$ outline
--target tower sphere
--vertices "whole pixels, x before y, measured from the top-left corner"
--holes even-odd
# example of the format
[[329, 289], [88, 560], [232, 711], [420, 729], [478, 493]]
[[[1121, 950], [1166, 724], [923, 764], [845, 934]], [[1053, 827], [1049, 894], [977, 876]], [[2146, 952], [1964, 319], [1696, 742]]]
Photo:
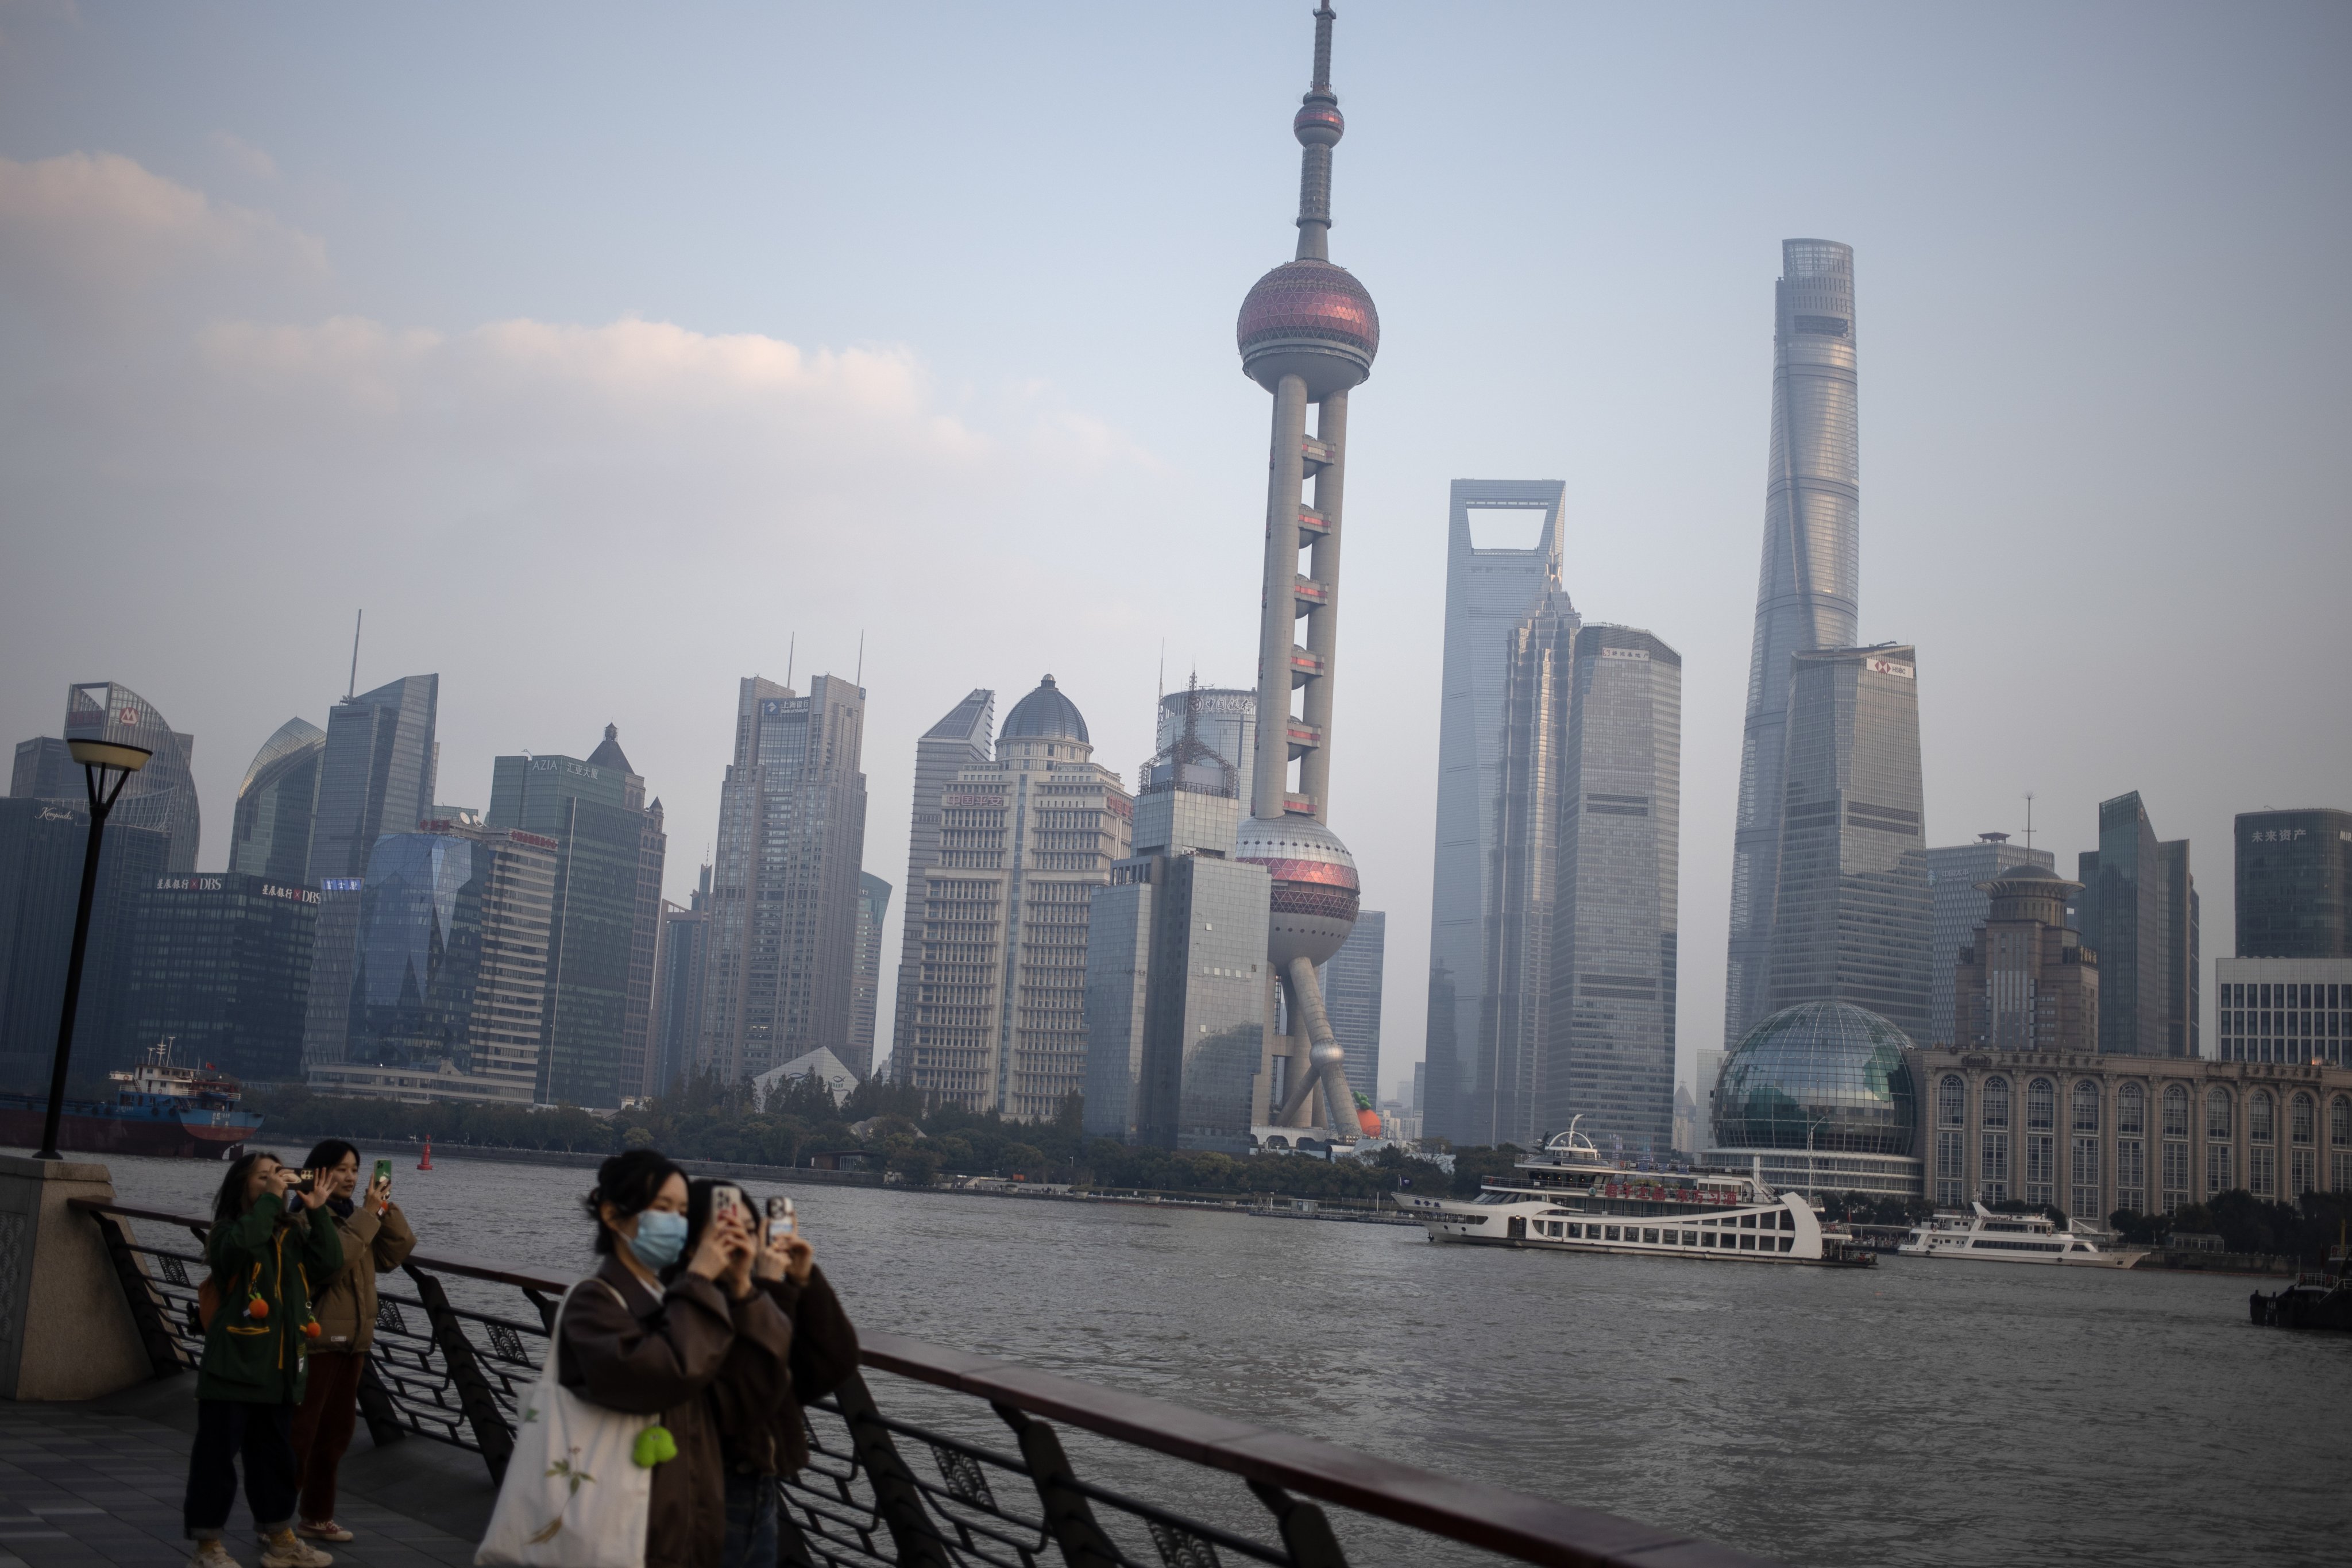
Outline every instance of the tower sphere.
[[1237, 341], [1245, 373], [1272, 393], [1285, 375], [1295, 374], [1305, 379], [1310, 401], [1353, 387], [1368, 378], [1380, 337], [1378, 312], [1367, 289], [1346, 269], [1321, 259], [1303, 258], [1283, 264], [1262, 277], [1245, 296], [1237, 322]]
[[1292, 816], [1278, 819], [1250, 817], [1241, 824], [1235, 858], [1265, 868], [1273, 879], [1268, 958], [1281, 970], [1300, 955], [1319, 965], [1338, 952], [1353, 928], [1360, 903], [1360, 884], [1353, 858], [1336, 833], [1309, 817]]
[[1335, 105], [1321, 101], [1310, 101], [1298, 110], [1294, 120], [1294, 133], [1303, 145], [1334, 146], [1344, 135], [1344, 118]]

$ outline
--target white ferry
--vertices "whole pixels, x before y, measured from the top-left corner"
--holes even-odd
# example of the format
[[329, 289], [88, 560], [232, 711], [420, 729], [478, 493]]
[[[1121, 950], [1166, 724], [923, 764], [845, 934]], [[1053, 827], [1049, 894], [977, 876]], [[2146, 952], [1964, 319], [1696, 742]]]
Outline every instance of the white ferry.
[[1852, 1237], [1828, 1231], [1801, 1194], [1777, 1194], [1757, 1176], [1731, 1171], [1639, 1171], [1604, 1157], [1573, 1124], [1538, 1152], [1517, 1162], [1513, 1178], [1490, 1178], [1475, 1200], [1461, 1201], [1393, 1194], [1399, 1206], [1421, 1219], [1431, 1241], [1579, 1252], [1663, 1256], [1708, 1261], [1869, 1267], [1874, 1253]]
[[1914, 1227], [1895, 1250], [1901, 1256], [2011, 1263], [2128, 1268], [2147, 1254], [2147, 1249], [2102, 1251], [2089, 1237], [2075, 1230], [2072, 1219], [2063, 1229], [2044, 1215], [1996, 1214], [1974, 1202], [1972, 1214], [1938, 1213], [1929, 1222]]

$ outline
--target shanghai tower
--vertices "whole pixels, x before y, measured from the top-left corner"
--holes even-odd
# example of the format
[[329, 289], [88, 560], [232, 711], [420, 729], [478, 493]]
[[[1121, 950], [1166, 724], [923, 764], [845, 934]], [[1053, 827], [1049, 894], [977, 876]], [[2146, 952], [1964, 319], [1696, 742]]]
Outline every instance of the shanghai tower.
[[[1272, 879], [1268, 986], [1281, 990], [1289, 1034], [1270, 1034], [1252, 1110], [1275, 1126], [1316, 1126], [1318, 1096], [1332, 1134], [1349, 1134], [1358, 1123], [1339, 1046], [1328, 1021], [1315, 969], [1336, 954], [1353, 927], [1360, 895], [1353, 857], [1328, 826], [1349, 395], [1369, 374], [1380, 339], [1377, 311], [1364, 286], [1328, 259], [1332, 153], [1345, 128], [1329, 79], [1333, 12], [1328, 1], [1317, 10], [1312, 81], [1292, 122], [1303, 160], [1295, 258], [1261, 277], [1245, 296], [1236, 326], [1244, 372], [1273, 396], [1269, 479], [1264, 542], [1256, 743], [1250, 789], [1251, 816], [1241, 827], [1236, 858], [1264, 866]], [[1314, 432], [1306, 429], [1309, 405], [1317, 409]]]
[[1724, 1042], [1727, 1049], [1770, 1009], [1768, 970], [1778, 892], [1791, 656], [1802, 651], [1851, 646], [1856, 637], [1859, 556], [1859, 509], [1855, 339], [1852, 247], [1830, 240], [1797, 238], [1783, 242], [1783, 276], [1778, 280], [1766, 523], [1747, 703], [1731, 897]]

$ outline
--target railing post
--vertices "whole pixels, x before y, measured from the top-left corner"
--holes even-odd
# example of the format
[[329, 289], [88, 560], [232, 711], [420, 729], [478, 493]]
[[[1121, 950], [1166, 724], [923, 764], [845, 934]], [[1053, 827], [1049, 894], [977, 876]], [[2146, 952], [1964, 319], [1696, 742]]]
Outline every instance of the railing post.
[[890, 1534], [900, 1568], [951, 1568], [951, 1557], [924, 1507], [914, 1476], [898, 1452], [861, 1374], [853, 1373], [833, 1394], [849, 1428], [854, 1453], [874, 1489], [877, 1511]]
[[164, 1321], [152, 1283], [131, 1248], [120, 1224], [110, 1215], [93, 1212], [90, 1217], [97, 1223], [124, 1292], [125, 1299], [157, 1380], [176, 1375], [188, 1369], [178, 1342]]
[[374, 1354], [371, 1353], [362, 1358], [357, 1401], [360, 1411], [366, 1422], [372, 1441], [378, 1448], [403, 1440], [410, 1434], [400, 1420], [397, 1407], [376, 1369]]
[[494, 1481], [500, 1483], [513, 1447], [513, 1439], [458, 1319], [451, 1310], [439, 1280], [409, 1262], [403, 1268], [416, 1284], [465, 1415]]
[[1346, 1568], [1346, 1558], [1321, 1507], [1297, 1500], [1280, 1488], [1253, 1480], [1247, 1483], [1255, 1495], [1275, 1514], [1284, 1544], [1297, 1568]]
[[1052, 1426], [1013, 1406], [996, 1403], [992, 1406], [1015, 1434], [1020, 1450], [1038, 1494], [1046, 1531], [1058, 1545], [1069, 1568], [1118, 1568], [1120, 1555], [1097, 1521], [1087, 1499], [1074, 1484], [1076, 1476]]

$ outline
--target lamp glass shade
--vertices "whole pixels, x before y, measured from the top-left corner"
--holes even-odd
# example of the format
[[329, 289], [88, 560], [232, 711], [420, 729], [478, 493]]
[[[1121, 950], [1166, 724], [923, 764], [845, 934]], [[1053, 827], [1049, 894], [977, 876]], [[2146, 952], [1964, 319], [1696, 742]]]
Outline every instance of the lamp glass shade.
[[68, 742], [70, 754], [76, 763], [132, 773], [140, 772], [153, 754], [147, 749], [98, 740], [75, 739]]

